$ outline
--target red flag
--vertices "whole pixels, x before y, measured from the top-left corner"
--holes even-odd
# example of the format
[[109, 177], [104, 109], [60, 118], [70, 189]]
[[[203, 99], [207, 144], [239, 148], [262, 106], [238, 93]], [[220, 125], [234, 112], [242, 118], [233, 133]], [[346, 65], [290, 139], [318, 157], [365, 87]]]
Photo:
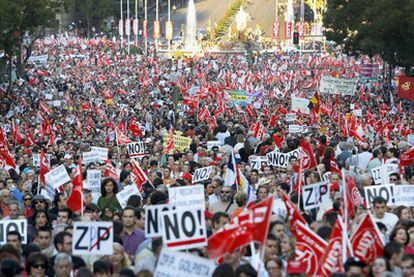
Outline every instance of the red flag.
[[208, 243], [207, 252], [210, 258], [216, 258], [222, 256], [227, 253], [233, 253], [237, 248], [245, 245], [251, 242], [257, 242], [264, 244], [266, 240], [270, 221], [269, 221], [271, 213], [273, 201], [273, 197], [270, 197], [256, 204], [251, 206], [236, 217], [235, 217], [220, 230], [208, 239]]
[[296, 237], [296, 243], [295, 260], [300, 261], [306, 265], [307, 271], [306, 269], [307, 276], [311, 276], [320, 275], [320, 261], [323, 255], [328, 244], [308, 227], [307, 225], [299, 221], [296, 224], [294, 236]]
[[249, 104], [247, 105], [245, 110], [246, 112], [252, 119], [255, 118], [255, 109], [251, 103], [247, 103]]
[[414, 101], [414, 77], [402, 76], [400, 76], [398, 80], [398, 97], [401, 98], [410, 100]]
[[12, 131], [12, 135], [13, 141], [17, 144], [22, 144], [23, 137], [22, 136], [19, 131], [19, 130], [14, 121], [13, 119], [11, 125]]
[[276, 125], [276, 121], [278, 118], [276, 114], [273, 114], [271, 117], [271, 119], [269, 123], [269, 124], [271, 127], [275, 127]]
[[90, 110], [92, 110], [91, 106], [87, 103], [84, 101], [83, 101], [81, 105], [81, 111]]
[[356, 257], [366, 264], [370, 264], [374, 262], [375, 258], [383, 255], [383, 247], [381, 239], [378, 234], [376, 230], [373, 221], [368, 213], [360, 223], [351, 239], [351, 243], [354, 255]]
[[301, 222], [304, 224], [308, 224], [299, 212], [297, 208], [293, 203], [288, 197], [286, 194], [283, 194], [282, 196], [282, 200], [284, 203], [286, 207], [289, 223], [290, 229], [292, 233], [293, 233], [297, 232], [295, 231], [297, 222]]
[[174, 133], [173, 128], [170, 128], [169, 132], [168, 133], [168, 138], [166, 147], [163, 152], [163, 156], [164, 155], [170, 152], [174, 147]]
[[210, 117], [210, 113], [207, 107], [205, 106], [204, 106], [197, 116], [197, 118], [198, 122], [202, 122], [206, 120]]
[[134, 117], [131, 117], [130, 122], [128, 126], [128, 130], [130, 130], [133, 136], [141, 137], [142, 135], [142, 131], [138, 122], [136, 121], [135, 121]]
[[129, 139], [121, 129], [117, 126], [115, 129], [116, 139], [117, 145], [121, 145], [128, 144], [132, 142], [131, 139]]
[[217, 127], [218, 125], [215, 117], [213, 117], [215, 116], [211, 117], [208, 121], [209, 130], [214, 131]]
[[147, 176], [138, 163], [135, 159], [131, 159], [132, 169], [132, 179], [133, 181], [137, 186], [140, 192], [142, 192], [142, 186], [145, 182], [149, 180]]
[[[16, 165], [12, 157], [11, 156], [7, 146], [7, 141], [5, 137], [3, 136], [4, 137], [0, 137], [0, 168], [4, 168], [7, 166], [9, 166], [16, 169]], [[1, 131], [0, 131], [1, 134], [3, 132]], [[1, 126], [0, 129], [2, 129]]]
[[49, 172], [50, 162], [48, 158], [45, 154], [43, 150], [42, 150], [39, 157], [40, 163], [39, 177], [40, 181], [44, 184], [46, 184], [45, 178], [45, 174]]
[[[347, 176], [346, 179], [346, 184], [347, 202], [348, 218], [351, 219], [354, 217], [355, 213], [355, 207], [364, 207], [364, 199], [358, 189], [352, 176]], [[344, 204], [340, 206], [344, 207]], [[341, 198], [344, 199], [344, 197]]]
[[338, 272], [343, 272], [344, 270], [342, 262], [343, 258], [342, 257], [343, 253], [342, 248], [343, 240], [342, 231], [342, 226], [339, 221], [340, 219], [338, 218], [335, 223], [332, 231], [328, 245], [319, 263], [320, 267], [320, 271], [322, 272], [323, 276], [331, 276], [331, 273]]
[[104, 172], [104, 176], [107, 177], [109, 177], [117, 181], [119, 181], [119, 176], [115, 168], [112, 164], [110, 160], [108, 160], [110, 159], [106, 160], [106, 167]]
[[26, 136], [24, 145], [27, 147], [29, 147], [35, 145], [36, 142], [34, 137], [30, 130], [28, 129], [30, 128], [26, 128]]
[[254, 132], [253, 136], [259, 140], [260, 141], [262, 140], [264, 136], [267, 132], [267, 130], [263, 125], [262, 123], [258, 121], [256, 124], [254, 131]]
[[307, 142], [302, 138], [300, 141], [301, 153], [300, 151], [301, 155], [300, 157], [302, 161], [300, 164], [302, 168], [302, 171], [308, 170], [312, 168], [317, 166], [317, 162], [310, 144], [311, 143]]
[[42, 100], [39, 104], [40, 109], [45, 113], [49, 115], [52, 114], [52, 111]]
[[73, 185], [72, 191], [70, 195], [67, 200], [67, 205], [73, 212], [77, 212], [81, 210], [83, 207], [83, 202], [82, 204], [83, 198], [82, 196], [83, 192], [83, 187], [82, 166], [82, 161], [80, 160], [77, 166], [75, 175], [72, 181]]
[[9, 144], [7, 139], [4, 133], [2, 126], [0, 126], [0, 142], [2, 142], [5, 146], [7, 150], [9, 148]]
[[403, 167], [404, 166], [410, 166], [414, 161], [414, 146], [411, 147], [411, 148], [401, 154], [399, 158], [399, 165]]
[[337, 164], [333, 156], [330, 159], [330, 171], [334, 173], [337, 173], [342, 180], [342, 173], [340, 169], [339, 169]]

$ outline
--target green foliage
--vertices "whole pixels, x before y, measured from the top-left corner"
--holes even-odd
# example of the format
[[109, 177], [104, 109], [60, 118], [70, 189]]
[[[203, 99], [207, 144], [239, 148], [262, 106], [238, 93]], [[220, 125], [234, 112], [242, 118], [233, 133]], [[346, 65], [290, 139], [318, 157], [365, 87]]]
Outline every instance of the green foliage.
[[222, 36], [224, 35], [226, 31], [230, 26], [235, 16], [238, 12], [240, 10], [240, 6], [244, 5], [245, 6], [246, 6], [247, 0], [234, 0], [231, 4], [230, 8], [228, 9], [224, 15], [217, 24], [217, 25], [214, 31], [216, 40], [217, 40]]
[[384, 60], [393, 65], [409, 68], [414, 65], [414, 1], [410, 0], [354, 0], [350, 1], [346, 0], [332, 0], [329, 5], [324, 20], [324, 24], [326, 31], [327, 39], [332, 40], [339, 44], [344, 45], [345, 52], [357, 54], [361, 53], [371, 55], [376, 54], [380, 54]]

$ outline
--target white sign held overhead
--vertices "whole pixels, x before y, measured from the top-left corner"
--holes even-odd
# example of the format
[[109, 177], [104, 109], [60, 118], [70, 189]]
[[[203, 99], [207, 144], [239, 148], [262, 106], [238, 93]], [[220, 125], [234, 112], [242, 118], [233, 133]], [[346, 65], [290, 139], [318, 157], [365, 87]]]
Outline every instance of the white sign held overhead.
[[100, 161], [99, 157], [96, 153], [89, 151], [91, 152], [83, 152], [82, 155], [82, 161], [84, 164], [88, 164], [93, 163]]
[[409, 184], [411, 185], [400, 185], [394, 186], [394, 195], [395, 205], [398, 206], [402, 206], [413, 207], [414, 205], [414, 184]]
[[71, 180], [70, 176], [68, 174], [64, 165], [61, 165], [45, 174], [45, 180], [47, 185], [49, 185], [55, 189], [56, 189], [65, 184], [66, 183], [70, 182]]
[[157, 237], [161, 236], [162, 230], [162, 225], [161, 212], [163, 211], [174, 210], [176, 206], [170, 205], [151, 205], [145, 207], [145, 237]]
[[292, 111], [300, 112], [304, 114], [308, 114], [310, 113], [309, 106], [308, 108], [310, 100], [305, 98], [301, 98], [293, 96], [292, 95], [291, 102], [291, 107]]
[[289, 159], [293, 156], [297, 158], [299, 157], [300, 151], [299, 149], [296, 149], [292, 151], [287, 153], [277, 152], [279, 151], [273, 151], [271, 152], [266, 155], [268, 158], [268, 165], [269, 165], [286, 168], [287, 167], [289, 163]]
[[293, 122], [297, 119], [297, 115], [294, 113], [288, 113], [290, 114], [286, 114], [286, 121], [289, 122]]
[[170, 204], [171, 204], [177, 207], [200, 207], [205, 208], [205, 193], [203, 185], [191, 185], [193, 186], [177, 187], [169, 187], [168, 192]]
[[[40, 166], [40, 154], [33, 154], [32, 157], [32, 163], [34, 167]], [[48, 161], [50, 161], [51, 157], [51, 155], [49, 154], [45, 154], [47, 158]]]
[[329, 202], [329, 188], [327, 183], [321, 182], [319, 183], [303, 186], [302, 191], [303, 198], [302, 196], [304, 210], [308, 210], [313, 209], [319, 207], [322, 203]]
[[98, 147], [92, 146], [91, 148], [91, 152], [96, 154], [99, 158], [99, 160], [105, 162], [108, 158], [109, 149], [108, 148]]
[[119, 203], [123, 209], [127, 206], [127, 202], [132, 195], [141, 195], [139, 192], [138, 188], [135, 184], [131, 184], [124, 187], [123, 190], [119, 191], [116, 195], [116, 197]]
[[145, 153], [145, 149], [144, 142], [140, 141], [138, 142], [134, 142], [127, 145], [128, 153], [131, 158], [140, 157], [144, 156]]
[[308, 132], [308, 127], [305, 125], [289, 125], [288, 132], [291, 133], [304, 133]]
[[394, 195], [394, 185], [388, 184], [384, 185], [380, 185], [370, 186], [364, 187], [365, 197], [366, 204], [367, 208], [370, 208], [374, 199], [379, 196], [383, 197], [386, 201], [388, 206], [391, 206], [395, 204]]
[[113, 222], [74, 222], [73, 227], [73, 232], [72, 251], [73, 255], [111, 255], [113, 251]]
[[203, 258], [187, 253], [182, 252], [174, 251], [168, 248], [163, 248], [160, 254], [154, 274], [154, 277], [180, 277], [184, 276], [189, 277], [211, 277], [216, 267], [213, 261], [208, 259]]
[[222, 144], [220, 141], [207, 141], [207, 150], [210, 150], [215, 146], [219, 147], [223, 145]]
[[355, 95], [357, 88], [358, 80], [357, 78], [353, 79], [335, 78], [330, 76], [324, 75], [323, 75], [321, 79], [319, 90], [322, 93], [332, 94], [351, 95]]
[[7, 242], [7, 233], [11, 232], [12, 231], [16, 231], [20, 234], [22, 239], [22, 243], [25, 244], [28, 242], [27, 239], [27, 220], [25, 219], [21, 219], [17, 220], [1, 220], [0, 223], [0, 245], [6, 244]]
[[205, 181], [209, 179], [210, 179], [210, 175], [213, 167], [211, 166], [207, 167], [205, 167], [196, 169], [193, 175], [192, 179], [192, 183], [197, 183]]
[[389, 177], [391, 173], [398, 173], [398, 165], [396, 164], [383, 164], [383, 165], [372, 169], [371, 171], [371, 175], [373, 179], [375, 184], [389, 184]]
[[87, 170], [87, 176], [88, 188], [91, 192], [92, 196], [92, 202], [96, 204], [98, 199], [101, 194], [101, 171], [99, 170]]
[[205, 218], [204, 209], [200, 208], [190, 208], [190, 210], [180, 209], [169, 211], [162, 211], [162, 218], [163, 226], [162, 233], [163, 241], [166, 247], [176, 249], [176, 250], [187, 249], [206, 246], [207, 244], [207, 236]]
[[267, 165], [268, 161], [268, 157], [266, 156], [250, 156], [249, 158], [249, 162], [251, 169], [255, 169], [261, 171], [261, 168], [266, 165]]

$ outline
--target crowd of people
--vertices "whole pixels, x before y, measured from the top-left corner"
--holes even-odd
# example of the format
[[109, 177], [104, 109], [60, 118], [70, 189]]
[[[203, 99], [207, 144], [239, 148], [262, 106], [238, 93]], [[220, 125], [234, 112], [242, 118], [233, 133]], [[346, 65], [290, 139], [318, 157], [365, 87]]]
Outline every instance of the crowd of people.
[[[282, 200], [284, 194], [294, 203], [312, 231], [328, 243], [341, 210], [345, 176], [352, 176], [360, 193], [364, 196], [364, 187], [376, 185], [371, 170], [383, 164], [400, 164], [399, 157], [412, 147], [414, 126], [413, 103], [396, 98], [396, 81], [387, 82], [382, 74], [376, 80], [360, 81], [353, 95], [322, 93], [318, 92], [322, 75], [350, 79], [360, 79], [363, 63], [368, 61], [381, 64], [380, 58], [352, 57], [337, 53], [255, 53], [248, 57], [240, 54], [220, 55], [201, 53], [197, 56], [176, 59], [156, 55], [151, 44], [149, 54], [128, 55], [120, 49], [120, 42], [102, 38], [87, 39], [67, 36], [39, 38], [32, 52], [33, 57], [47, 57], [29, 60], [24, 76], [15, 81], [10, 91], [5, 83], [0, 86], [1, 103], [0, 120], [4, 138], [1, 146], [0, 191], [0, 219], [4, 220], [27, 219], [27, 237], [24, 245], [20, 231], [5, 232], [0, 251], [0, 272], [4, 276], [153, 276], [164, 244], [161, 238], [145, 237], [145, 207], [169, 203], [168, 187], [191, 186], [196, 168], [214, 166], [209, 180], [202, 183], [205, 189], [205, 219], [209, 238], [222, 230], [225, 225], [256, 203], [273, 196], [274, 200], [266, 243], [255, 245], [262, 253], [260, 267], [250, 264], [248, 247], [213, 260], [217, 266], [212, 276], [308, 276], [306, 265], [297, 255], [296, 239], [289, 225], [289, 211]], [[394, 206], [381, 196], [376, 196], [368, 209], [363, 206], [355, 208], [355, 215], [347, 221], [350, 234], [366, 214], [370, 213], [383, 243], [383, 253], [368, 264], [353, 256], [345, 257], [341, 272], [334, 272], [331, 276], [414, 276], [414, 215], [411, 206]], [[72, 254], [73, 224], [78, 221], [90, 222], [113, 221], [113, 254], [76, 256]], [[273, 151], [288, 153], [298, 148], [302, 141], [309, 143], [317, 163], [316, 167], [297, 173], [303, 158], [291, 156], [286, 168], [263, 163], [252, 169], [251, 157], [264, 156]], [[148, 178], [143, 184], [139, 184], [140, 194], [131, 195], [123, 208], [115, 194], [129, 186], [136, 186], [131, 159], [126, 145], [119, 143], [120, 137], [144, 142], [145, 151], [137, 161]], [[329, 199], [314, 209], [304, 210], [301, 192], [302, 188], [321, 181], [329, 184]], [[72, 180], [55, 189], [44, 181], [41, 163], [33, 158], [36, 154], [48, 156], [48, 171], [63, 165]], [[414, 169], [412, 163], [389, 175], [389, 181], [396, 186], [414, 183]], [[229, 160], [234, 156], [239, 171], [248, 181], [247, 189], [236, 182], [229, 185], [227, 175]], [[108, 159], [82, 164], [83, 153], [90, 152], [92, 147], [108, 148]], [[74, 209], [73, 195], [80, 162], [83, 175], [81, 210]], [[96, 169], [103, 173], [98, 197], [88, 185], [87, 171]], [[169, 139], [172, 132], [192, 139], [187, 149], [176, 149]], [[235, 101], [226, 92], [242, 90], [255, 95], [248, 104]], [[292, 110], [292, 97], [309, 98], [309, 112]], [[294, 114], [293, 124], [309, 127], [305, 133], [290, 133], [286, 114]], [[193, 255], [209, 259], [205, 247], [187, 250]], [[4, 154], [8, 152], [16, 166], [11, 166]], [[219, 142], [210, 148], [208, 141]], [[208, 117], [199, 117], [202, 110]]]

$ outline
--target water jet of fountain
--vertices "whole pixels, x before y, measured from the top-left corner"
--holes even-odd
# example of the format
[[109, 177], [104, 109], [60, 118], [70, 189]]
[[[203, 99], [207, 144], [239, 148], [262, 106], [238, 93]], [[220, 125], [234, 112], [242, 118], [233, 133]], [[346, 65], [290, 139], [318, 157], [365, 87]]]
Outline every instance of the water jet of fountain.
[[196, 37], [196, 12], [195, 7], [194, 0], [189, 0], [187, 12], [186, 23], [186, 28], [185, 45], [185, 49], [190, 50], [194, 50], [198, 48]]

